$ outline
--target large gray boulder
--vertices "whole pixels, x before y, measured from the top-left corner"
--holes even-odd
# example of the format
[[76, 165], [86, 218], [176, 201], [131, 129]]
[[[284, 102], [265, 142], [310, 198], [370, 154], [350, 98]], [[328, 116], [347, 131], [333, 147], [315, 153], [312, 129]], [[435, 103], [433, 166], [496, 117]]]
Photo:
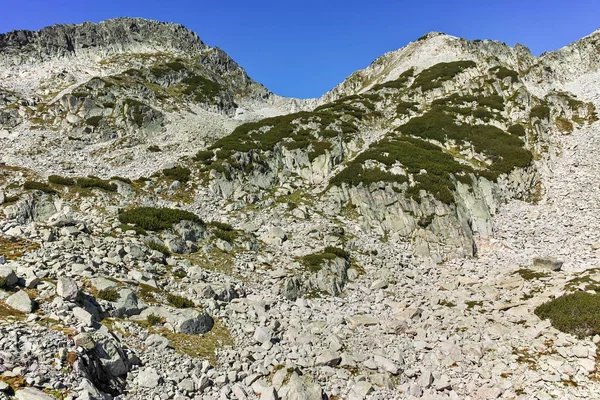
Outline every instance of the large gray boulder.
[[6, 299], [6, 304], [16, 310], [25, 313], [30, 313], [33, 311], [34, 305], [33, 301], [32, 301], [27, 293], [23, 290], [19, 290], [19, 291], [13, 294]]
[[1, 266], [0, 267], [0, 288], [3, 287], [10, 287], [16, 285], [18, 281], [18, 278], [13, 269], [5, 265]]
[[168, 324], [172, 326], [175, 332], [187, 334], [203, 334], [209, 332], [214, 325], [214, 321], [211, 316], [205, 312], [192, 309], [180, 309], [174, 310], [156, 306], [154, 307], [150, 307], [141, 312], [138, 318], [141, 319], [147, 319], [149, 315], [154, 315], [164, 319]]
[[17, 400], [56, 400], [54, 397], [38, 389], [31, 387], [27, 387], [22, 389], [15, 392], [15, 396]]
[[114, 309], [110, 311], [111, 316], [119, 318], [128, 317], [139, 314], [141, 310], [136, 294], [130, 289], [122, 289], [118, 291], [119, 297], [116, 301], [112, 302]]
[[62, 298], [69, 301], [76, 301], [79, 295], [79, 289], [76, 282], [71, 279], [63, 277], [58, 278], [56, 290], [58, 295]]
[[560, 271], [564, 262], [554, 257], [547, 256], [549, 257], [534, 257], [532, 262], [533, 268], [537, 269], [541, 269], [553, 271]]
[[324, 394], [322, 389], [319, 384], [314, 382], [306, 375], [300, 375], [296, 372], [293, 372], [286, 384], [284, 384], [278, 392], [279, 397], [286, 400], [322, 400]]

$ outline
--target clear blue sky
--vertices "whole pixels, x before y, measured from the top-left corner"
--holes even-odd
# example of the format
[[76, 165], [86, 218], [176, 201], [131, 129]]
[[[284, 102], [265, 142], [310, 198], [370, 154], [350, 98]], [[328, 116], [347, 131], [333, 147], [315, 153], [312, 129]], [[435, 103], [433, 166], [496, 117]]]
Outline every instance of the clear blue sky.
[[35, 30], [57, 23], [95, 22], [121, 16], [139, 17], [180, 23], [195, 31], [205, 43], [223, 49], [248, 71], [250, 76], [277, 94], [296, 97], [317, 97], [333, 87], [354, 71], [365, 67], [385, 52], [399, 48], [430, 31], [438, 31], [471, 39], [496, 39], [510, 44], [523, 43], [536, 54], [560, 48], [600, 28], [600, 0], [497, 0], [493, 1], [477, 0], [452, 1], [446, 0], [373, 0], [367, 1], [345, 0], [243, 0], [173, 0], [169, 1], [143, 0], [27, 0], [15, 1], [5, 0], [0, 17], [0, 32], [21, 29]]

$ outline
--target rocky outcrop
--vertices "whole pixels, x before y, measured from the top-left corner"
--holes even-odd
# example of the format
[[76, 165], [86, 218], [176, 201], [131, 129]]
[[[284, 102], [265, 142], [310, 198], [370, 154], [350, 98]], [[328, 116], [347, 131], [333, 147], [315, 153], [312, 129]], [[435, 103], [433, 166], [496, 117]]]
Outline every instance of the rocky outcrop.
[[131, 52], [140, 53], [144, 52], [169, 51], [185, 52], [189, 54], [199, 53], [210, 48], [201, 41], [195, 33], [178, 24], [165, 23], [137, 18], [118, 18], [97, 23], [86, 23], [75, 25], [54, 25], [35, 32], [31, 31], [14, 31], [4, 34], [0, 34], [0, 66], [9, 66], [47, 61], [54, 58], [89, 57], [104, 57], [116, 54]]

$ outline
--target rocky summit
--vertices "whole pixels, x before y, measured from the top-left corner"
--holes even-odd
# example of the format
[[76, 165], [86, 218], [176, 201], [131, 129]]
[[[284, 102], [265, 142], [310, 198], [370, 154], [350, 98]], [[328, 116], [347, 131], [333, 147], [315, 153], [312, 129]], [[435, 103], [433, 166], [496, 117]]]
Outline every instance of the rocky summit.
[[587, 399], [600, 397], [600, 207], [600, 124], [596, 110], [600, 105], [600, 30], [562, 49], [536, 57], [525, 47], [486, 40], [471, 41], [433, 32], [381, 57], [318, 99], [302, 100], [279, 97], [254, 80], [221, 49], [207, 45], [182, 25], [121, 17], [96, 24], [56, 25], [36, 32], [18, 31], [0, 35], [0, 399], [299, 399]]

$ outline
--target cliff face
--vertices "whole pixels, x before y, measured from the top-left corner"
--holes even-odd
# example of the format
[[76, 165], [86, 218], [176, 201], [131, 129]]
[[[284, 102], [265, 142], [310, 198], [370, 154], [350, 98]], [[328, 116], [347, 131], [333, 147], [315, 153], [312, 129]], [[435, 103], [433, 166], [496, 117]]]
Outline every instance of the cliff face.
[[178, 24], [165, 23], [135, 18], [120, 18], [96, 23], [86, 23], [75, 25], [54, 25], [35, 32], [20, 30], [0, 35], [0, 66], [10, 66], [48, 61], [56, 58], [89, 57], [104, 57], [116, 54], [131, 52], [149, 52], [164, 51], [185, 52], [189, 54], [199, 53], [209, 48], [195, 33]]

